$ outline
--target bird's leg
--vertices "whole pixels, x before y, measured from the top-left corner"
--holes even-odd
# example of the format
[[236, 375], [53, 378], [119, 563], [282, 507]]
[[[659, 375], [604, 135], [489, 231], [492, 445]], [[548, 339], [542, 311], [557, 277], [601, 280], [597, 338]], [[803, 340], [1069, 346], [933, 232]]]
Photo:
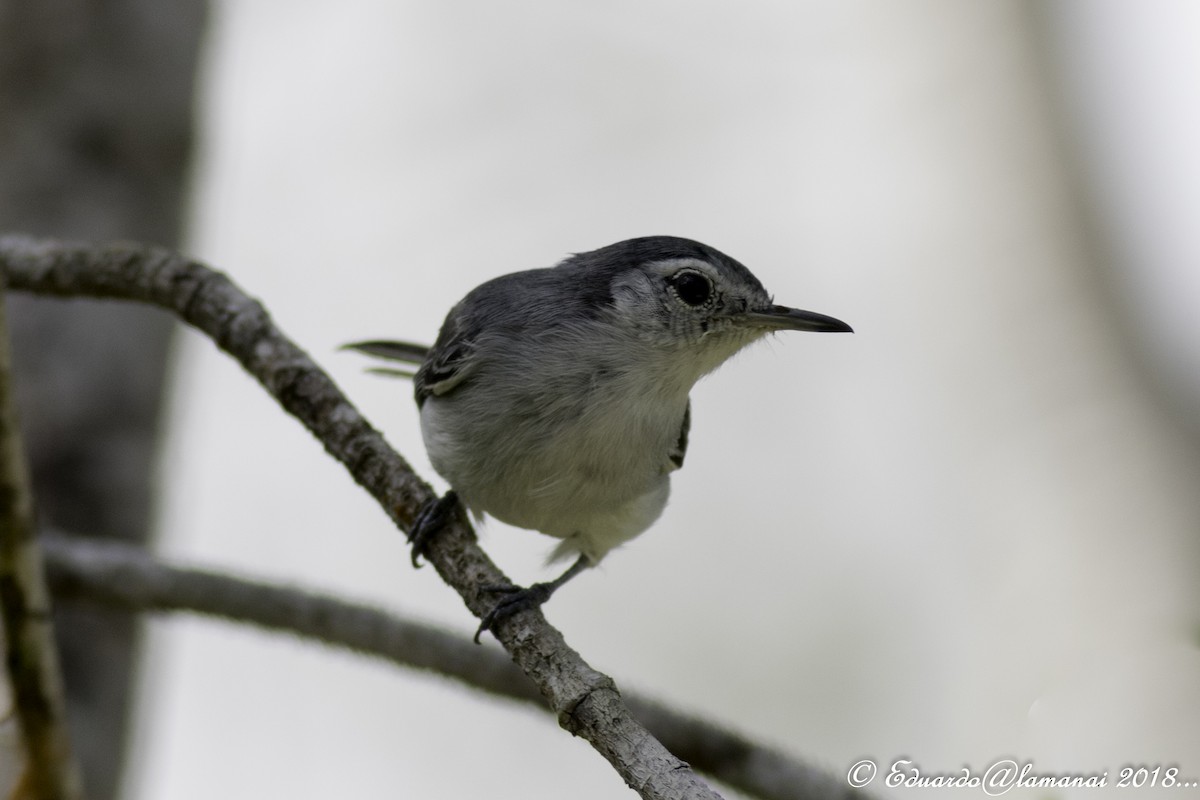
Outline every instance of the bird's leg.
[[593, 565], [587, 556], [581, 555], [569, 569], [552, 581], [532, 584], [526, 588], [513, 585], [498, 586], [494, 585], [484, 587], [484, 591], [505, 595], [490, 612], [483, 617], [474, 637], [474, 641], [478, 644], [480, 635], [486, 630], [493, 630], [496, 624], [514, 614], [539, 607], [547, 601], [556, 590], [578, 574]]
[[418, 558], [423, 555], [428, 542], [446, 525], [458, 504], [458, 497], [455, 491], [449, 490], [445, 495], [425, 503], [417, 513], [407, 537], [412, 548], [411, 555], [414, 568], [419, 568]]

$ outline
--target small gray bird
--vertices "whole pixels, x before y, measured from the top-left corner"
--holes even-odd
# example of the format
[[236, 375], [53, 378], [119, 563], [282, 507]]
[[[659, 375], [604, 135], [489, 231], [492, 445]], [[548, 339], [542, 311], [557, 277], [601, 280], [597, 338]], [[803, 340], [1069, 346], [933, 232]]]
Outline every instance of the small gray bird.
[[[481, 623], [475, 638], [515, 612], [541, 605], [570, 578], [599, 563], [610, 550], [644, 532], [661, 514], [668, 498], [671, 473], [683, 466], [690, 426], [689, 393], [695, 382], [752, 342], [778, 330], [852, 332], [850, 325], [825, 315], [776, 305], [757, 278], [743, 265], [709, 246], [684, 238], [655, 236], [632, 239], [569, 257], [556, 266], [504, 275], [480, 285], [449, 311], [433, 349], [401, 342], [369, 341], [345, 345], [368, 354], [416, 365], [415, 390], [423, 437], [434, 468], [452, 487], [445, 497], [422, 510], [412, 532], [414, 559], [460, 501], [478, 517], [487, 514], [517, 527], [536, 530], [561, 540], [550, 561], [578, 557], [558, 579], [528, 587], [488, 587], [504, 596]], [[401, 370], [379, 369], [386, 374], [412, 375]]]

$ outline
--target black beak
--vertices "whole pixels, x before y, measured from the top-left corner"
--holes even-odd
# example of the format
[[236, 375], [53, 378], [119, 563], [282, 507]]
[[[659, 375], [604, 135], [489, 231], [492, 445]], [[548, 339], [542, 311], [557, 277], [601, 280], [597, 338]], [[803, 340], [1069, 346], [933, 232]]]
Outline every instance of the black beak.
[[791, 330], [821, 332], [853, 332], [851, 326], [833, 317], [814, 312], [780, 306], [773, 306], [764, 311], [750, 312], [741, 315], [742, 319], [751, 325], [776, 330]]

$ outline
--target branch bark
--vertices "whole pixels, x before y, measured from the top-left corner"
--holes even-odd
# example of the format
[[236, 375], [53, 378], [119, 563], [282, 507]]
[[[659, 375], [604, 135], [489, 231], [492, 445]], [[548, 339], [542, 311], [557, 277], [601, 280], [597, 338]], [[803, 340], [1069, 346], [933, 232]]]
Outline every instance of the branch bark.
[[4, 645], [6, 667], [13, 694], [13, 704], [24, 744], [25, 768], [17, 793], [41, 800], [76, 800], [83, 795], [77, 766], [72, 756], [66, 725], [64, 691], [50, 617], [50, 605], [34, 523], [32, 492], [17, 423], [10, 382], [11, 366], [4, 309], [3, 281], [0, 277], [0, 638]]
[[[401, 529], [408, 530], [419, 507], [434, 497], [433, 491], [383, 439], [309, 357], [276, 328], [261, 304], [244, 294], [226, 276], [168, 250], [131, 243], [91, 246], [11, 236], [0, 238], [0, 266], [12, 288], [59, 296], [85, 296], [134, 300], [166, 308], [213, 339], [267, 389], [288, 412], [297, 418], [380, 504]], [[533, 609], [503, 621], [494, 635], [549, 703], [563, 728], [585, 739], [611, 763], [626, 783], [644, 798], [719, 798], [718, 794], [634, 719], [611, 678], [591, 668], [538, 611]], [[484, 616], [495, 600], [480, 587], [510, 582], [479, 548], [468, 522], [459, 518], [442, 530], [428, 548], [427, 559], [477, 617]]]
[[[217, 572], [169, 566], [134, 546], [54, 535], [42, 538], [50, 587], [56, 597], [88, 600], [135, 611], [191, 611], [280, 631], [382, 658], [404, 667], [437, 672], [480, 690], [547, 709], [536, 687], [497, 649], [476, 646], [470, 639], [384, 611], [296, 588], [241, 579]], [[834, 800], [867, 797], [837, 778], [699, 718], [671, 710], [648, 698], [626, 693], [622, 696], [636, 718], [673, 752], [686, 759], [693, 767], [727, 784], [764, 800]]]

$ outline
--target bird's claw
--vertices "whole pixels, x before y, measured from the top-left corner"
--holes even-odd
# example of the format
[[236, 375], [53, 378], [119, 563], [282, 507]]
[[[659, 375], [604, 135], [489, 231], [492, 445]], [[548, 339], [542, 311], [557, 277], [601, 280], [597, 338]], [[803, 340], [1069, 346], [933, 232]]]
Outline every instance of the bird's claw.
[[407, 539], [412, 546], [411, 555], [413, 567], [420, 568], [419, 557], [423, 555], [428, 544], [439, 531], [445, 526], [458, 503], [458, 495], [451, 489], [445, 495], [425, 503], [417, 513]]
[[557, 587], [551, 583], [535, 583], [526, 588], [513, 585], [491, 585], [483, 587], [484, 592], [506, 595], [483, 617], [474, 637], [474, 642], [479, 644], [482, 632], [493, 629], [497, 623], [517, 613], [538, 608], [546, 602]]

